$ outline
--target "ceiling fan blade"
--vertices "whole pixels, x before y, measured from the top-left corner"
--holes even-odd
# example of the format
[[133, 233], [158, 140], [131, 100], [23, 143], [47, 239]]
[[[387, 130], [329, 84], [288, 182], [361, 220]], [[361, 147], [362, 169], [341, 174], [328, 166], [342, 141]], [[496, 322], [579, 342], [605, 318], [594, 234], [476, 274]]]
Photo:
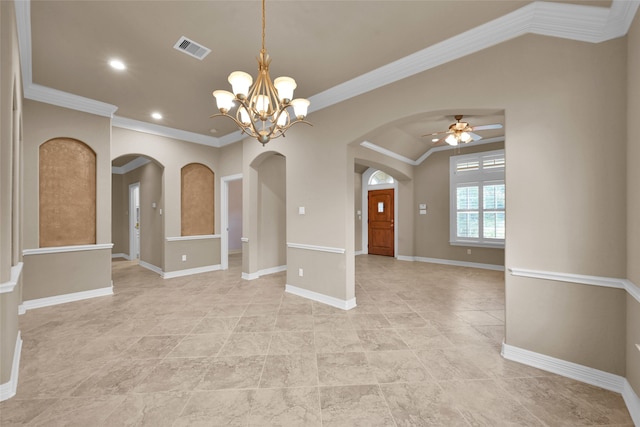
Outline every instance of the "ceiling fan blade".
[[438, 132], [422, 135], [422, 137], [433, 136], [435, 136], [449, 133], [449, 131], [440, 131], [442, 132]]
[[479, 135], [475, 133], [471, 132], [469, 132], [470, 136], [471, 136], [473, 141], [477, 141], [483, 138]]
[[472, 130], [477, 131], [484, 130], [499, 129], [503, 128], [503, 125], [501, 124], [490, 124], [488, 125], [484, 125], [476, 126], [472, 127]]

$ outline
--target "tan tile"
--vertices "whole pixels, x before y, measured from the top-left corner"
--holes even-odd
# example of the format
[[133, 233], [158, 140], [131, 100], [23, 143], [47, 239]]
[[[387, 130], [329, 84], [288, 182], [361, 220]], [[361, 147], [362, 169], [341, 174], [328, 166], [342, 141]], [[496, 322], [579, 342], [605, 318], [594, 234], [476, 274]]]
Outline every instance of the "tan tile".
[[353, 386], [320, 387], [320, 401], [323, 427], [340, 426], [396, 426], [378, 385], [351, 385]]
[[428, 326], [428, 322], [421, 317], [416, 313], [386, 313], [384, 314], [386, 318], [389, 322], [393, 328], [415, 328], [424, 327]]
[[122, 357], [137, 359], [146, 359], [161, 358], [165, 356], [181, 341], [184, 336], [178, 335], [167, 335], [165, 336], [145, 336], [140, 338], [125, 351], [122, 353]]
[[240, 356], [255, 355], [266, 355], [269, 350], [269, 345], [271, 341], [272, 333], [232, 333], [228, 338], [222, 349], [219, 351], [218, 356], [232, 356], [236, 355]]
[[355, 330], [340, 330], [336, 331], [315, 331], [315, 349], [317, 353], [336, 353], [356, 351], [362, 351], [363, 349], [362, 343]]
[[200, 322], [191, 330], [191, 334], [213, 334], [228, 333], [232, 332], [239, 321], [240, 317], [206, 317], [198, 321]]
[[407, 345], [412, 349], [431, 349], [453, 347], [453, 344], [445, 336], [440, 334], [434, 327], [426, 327], [424, 328], [397, 329], [396, 331]]
[[180, 414], [190, 397], [189, 392], [160, 392], [158, 393], [128, 394], [122, 403], [107, 417], [102, 426], [107, 427], [134, 426], [162, 427], [165, 426], [170, 427]]
[[203, 357], [216, 356], [226, 341], [230, 334], [196, 334], [196, 335], [187, 335], [166, 357]]
[[269, 332], [274, 330], [275, 326], [276, 319], [276, 315], [252, 316], [244, 316], [240, 318], [234, 329], [234, 332]]
[[[545, 377], [505, 379], [500, 382], [501, 386], [535, 416], [549, 425], [560, 426], [587, 425], [602, 425], [631, 422], [630, 416], [620, 395], [612, 392], [605, 391], [596, 387], [558, 376]], [[594, 398], [597, 393], [598, 399]]]
[[41, 399], [21, 400], [17, 398], [14, 398], [0, 402], [0, 424], [4, 427], [22, 426], [27, 424], [47, 409], [53, 404], [57, 402], [57, 398], [45, 399]]
[[455, 313], [459, 317], [464, 321], [472, 325], [502, 325], [504, 322], [484, 311], [460, 311]]
[[128, 393], [152, 371], [159, 362], [158, 359], [117, 359], [108, 363], [76, 387], [72, 394], [74, 396], [85, 396], [119, 395]]
[[29, 424], [35, 426], [57, 427], [58, 426], [87, 426], [100, 425], [114, 409], [118, 407], [125, 398], [124, 396], [99, 396], [101, 397], [82, 398], [72, 397], [62, 398], [51, 405]]
[[181, 317], [177, 318], [166, 318], [162, 320], [146, 334], [148, 335], [185, 335], [190, 333], [190, 332], [200, 321], [200, 317]]
[[278, 355], [268, 355], [265, 362], [259, 386], [261, 388], [299, 387], [304, 386], [316, 386], [318, 383], [318, 376], [315, 353], [296, 353], [298, 354]]
[[281, 315], [279, 314], [276, 319], [275, 330], [278, 331], [296, 331], [307, 330], [311, 331], [314, 327], [314, 319], [312, 315]]
[[465, 427], [469, 425], [455, 407], [453, 402], [446, 398], [441, 387], [434, 383], [405, 384], [383, 384], [379, 386], [390, 408], [393, 417], [398, 427], [413, 426], [438, 426]]
[[165, 359], [158, 363], [146, 378], [139, 382], [133, 391], [137, 393], [149, 393], [165, 391], [184, 391], [193, 390], [203, 377], [208, 368], [210, 363], [208, 359], [204, 358], [172, 358]]
[[530, 426], [541, 426], [545, 425], [530, 413], [507, 392], [500, 387], [492, 380], [475, 380], [471, 381], [455, 381], [441, 382], [440, 385], [444, 390], [447, 396], [447, 401], [457, 409], [471, 425], [486, 426], [507, 425]]
[[274, 332], [270, 344], [268, 354], [282, 354], [305, 353], [315, 353], [314, 338], [314, 333], [311, 331], [292, 331], [288, 332]]
[[478, 379], [489, 378], [488, 374], [474, 364], [472, 360], [460, 353], [459, 348], [445, 349], [417, 350], [415, 353], [431, 375], [437, 380], [444, 381], [468, 379]]
[[255, 398], [252, 405], [249, 426], [263, 427], [270, 426], [296, 426], [321, 427], [320, 405], [318, 389], [315, 387], [297, 387], [292, 388], [260, 389], [256, 391]]
[[379, 351], [366, 353], [367, 359], [379, 383], [393, 383], [402, 382], [404, 383], [415, 382], [434, 381], [428, 373], [413, 352], [409, 350], [403, 351]]
[[356, 329], [372, 329], [391, 328], [391, 325], [388, 321], [383, 314], [352, 314], [350, 318]]
[[207, 391], [193, 392], [191, 397], [173, 426], [178, 427], [219, 426], [223, 425], [228, 426], [246, 426], [255, 394], [255, 390], [226, 390], [222, 391]]
[[253, 303], [248, 305], [244, 313], [244, 316], [263, 316], [268, 315], [270, 316], [277, 315], [280, 308], [281, 303]]
[[348, 316], [344, 315], [314, 315], [313, 318], [314, 325], [313, 326], [314, 330], [319, 331], [331, 331], [345, 329], [354, 329], [354, 326], [351, 322]]
[[364, 353], [351, 352], [349, 353], [334, 353], [318, 354], [317, 358], [318, 376], [320, 385], [343, 385], [366, 384], [376, 384], [377, 381]]
[[208, 317], [241, 317], [246, 311], [248, 304], [216, 304], [209, 306], [210, 310], [207, 314]]
[[208, 368], [202, 379], [196, 388], [201, 390], [237, 389], [257, 388], [259, 384], [261, 374], [264, 368], [265, 360], [265, 356], [234, 356], [232, 357], [218, 357], [211, 360], [208, 365]]
[[378, 330], [357, 330], [356, 332], [362, 344], [362, 348], [366, 351], [373, 351], [396, 350], [408, 349], [407, 345], [401, 338], [397, 331], [393, 329], [380, 329]]
[[294, 302], [283, 302], [278, 310], [278, 315], [313, 315], [312, 303], [310, 301]]

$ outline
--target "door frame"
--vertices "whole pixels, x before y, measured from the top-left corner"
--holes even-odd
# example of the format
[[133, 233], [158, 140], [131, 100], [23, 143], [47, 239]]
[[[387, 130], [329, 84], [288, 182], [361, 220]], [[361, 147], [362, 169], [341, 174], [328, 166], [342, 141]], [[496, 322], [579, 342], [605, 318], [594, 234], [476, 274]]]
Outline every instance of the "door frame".
[[375, 185], [371, 186], [368, 184], [371, 176], [380, 169], [368, 168], [362, 175], [362, 242], [362, 254], [368, 254], [368, 194], [369, 190], [389, 189], [394, 189], [394, 258], [398, 259], [399, 255], [398, 246], [398, 223], [399, 225], [398, 204], [399, 197], [398, 190], [398, 181], [394, 176], [394, 184], [389, 184]]
[[226, 271], [229, 267], [228, 265], [229, 247], [228, 249], [229, 241], [229, 183], [232, 181], [240, 180], [244, 179], [242, 173], [221, 177], [221, 241], [221, 251], [220, 249], [221, 257], [221, 269]]
[[140, 259], [140, 242], [141, 238], [136, 239], [136, 230], [135, 226], [136, 222], [135, 208], [136, 202], [134, 189], [137, 188], [138, 198], [137, 203], [140, 208], [140, 182], [136, 182], [129, 185], [129, 255], [129, 260]]

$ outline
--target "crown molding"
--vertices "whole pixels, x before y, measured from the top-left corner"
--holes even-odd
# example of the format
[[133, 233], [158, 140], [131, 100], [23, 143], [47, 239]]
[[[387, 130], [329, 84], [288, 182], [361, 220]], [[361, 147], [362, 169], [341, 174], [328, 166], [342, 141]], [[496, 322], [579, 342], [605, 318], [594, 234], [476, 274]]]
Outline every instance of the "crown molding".
[[69, 93], [32, 83], [24, 86], [24, 98], [33, 100], [74, 110], [111, 118], [118, 107], [113, 105]]
[[124, 165], [120, 167], [116, 167], [112, 166], [112, 174], [123, 175], [134, 170], [151, 162], [149, 159], [141, 156], [142, 157], [138, 157]]
[[159, 125], [118, 116], [114, 116], [112, 120], [112, 126], [135, 131], [182, 140], [218, 148], [221, 146], [218, 139], [214, 137]]
[[[459, 145], [455, 146], [446, 145], [437, 147], [432, 147], [416, 160], [405, 157], [385, 148], [367, 141], [362, 141], [360, 145], [371, 150], [413, 166], [418, 166], [432, 154], [436, 152], [449, 150], [451, 149], [464, 147]], [[498, 137], [488, 138], [473, 142], [473, 146], [506, 141], [504, 136]]]
[[[610, 8], [539, 1], [534, 2], [510, 13], [354, 78], [310, 97], [311, 104], [310, 113], [330, 106], [381, 87], [528, 33], [543, 35], [585, 42], [598, 43], [623, 36], [627, 33], [640, 4], [639, 0], [613, 0]], [[16, 2], [16, 16], [24, 90], [26, 98], [100, 115], [112, 117], [118, 107], [37, 85], [32, 80], [30, 9], [30, 0]], [[242, 140], [243, 134], [239, 131], [217, 138], [120, 117], [115, 122], [114, 126], [183, 140], [215, 147], [221, 147]]]

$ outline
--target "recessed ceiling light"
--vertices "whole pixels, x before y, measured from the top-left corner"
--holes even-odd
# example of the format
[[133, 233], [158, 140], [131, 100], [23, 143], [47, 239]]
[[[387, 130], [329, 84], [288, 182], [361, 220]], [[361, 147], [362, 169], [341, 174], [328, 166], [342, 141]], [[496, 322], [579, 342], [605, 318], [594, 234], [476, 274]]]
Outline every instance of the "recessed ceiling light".
[[109, 62], [109, 65], [113, 68], [117, 70], [125, 70], [126, 68], [125, 64], [121, 61], [117, 59], [114, 59]]
[[434, 142], [438, 142], [439, 140], [439, 138], [434, 138], [430, 141]]
[[162, 114], [161, 114], [158, 112], [153, 112], [151, 115], [153, 119], [159, 120], [163, 118]]

